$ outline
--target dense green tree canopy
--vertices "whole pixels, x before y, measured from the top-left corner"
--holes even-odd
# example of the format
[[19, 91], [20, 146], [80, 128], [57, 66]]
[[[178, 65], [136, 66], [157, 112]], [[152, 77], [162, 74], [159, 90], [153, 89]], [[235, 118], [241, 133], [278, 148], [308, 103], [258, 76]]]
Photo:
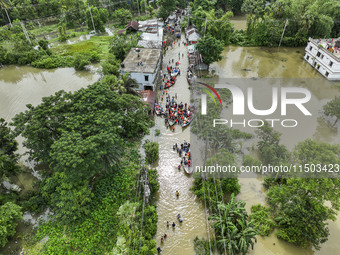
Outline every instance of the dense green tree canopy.
[[157, 16], [165, 21], [166, 20], [168, 16], [170, 16], [173, 11], [175, 10], [176, 6], [176, 1], [170, 0], [162, 0], [160, 7], [158, 10]]
[[4, 119], [0, 118], [0, 152], [9, 156], [13, 156], [17, 150], [18, 144], [15, 139], [15, 138], [7, 124]]
[[197, 44], [197, 48], [202, 56], [203, 58], [203, 62], [209, 65], [214, 62], [218, 61], [222, 59], [221, 55], [224, 48], [222, 43], [220, 41], [209, 35], [208, 35], [203, 38], [199, 40]]
[[132, 20], [132, 15], [130, 11], [126, 9], [122, 8], [114, 11], [112, 15], [114, 20], [118, 22], [122, 25], [127, 25], [127, 21], [128, 22]]
[[15, 229], [17, 225], [16, 221], [22, 218], [22, 214], [21, 210], [22, 208], [14, 203], [8, 202], [0, 207], [0, 246], [3, 248], [8, 241], [8, 238], [12, 237], [15, 233]]
[[119, 94], [114, 88], [119, 81], [114, 75], [114, 79], [105, 79], [75, 92], [68, 92], [60, 91], [51, 96], [43, 98], [42, 103], [37, 106], [27, 105], [28, 110], [15, 116], [13, 120], [16, 135], [20, 134], [26, 139], [24, 143], [31, 158], [49, 165], [50, 169], [41, 172], [45, 177], [41, 187], [42, 196], [53, 209], [61, 223], [68, 223], [73, 220], [77, 220], [90, 212], [89, 205], [93, 196], [90, 187], [96, 177], [111, 173], [118, 170], [121, 163], [127, 140], [139, 138], [148, 131], [149, 124], [148, 111], [148, 106], [143, 103], [140, 98], [127, 93], [127, 89]]
[[59, 171], [66, 171], [75, 176], [89, 176], [103, 169], [107, 166], [118, 162], [119, 149], [122, 145], [122, 139], [137, 137], [148, 131], [148, 122], [146, 106], [142, 103], [138, 97], [126, 94], [120, 95], [116, 92], [111, 90], [109, 84], [99, 82], [73, 93], [67, 93], [61, 90], [52, 96], [43, 98], [42, 103], [35, 107], [27, 104], [28, 110], [19, 114], [12, 120], [17, 135], [21, 134], [27, 140], [23, 143], [28, 149], [31, 157], [37, 160], [51, 164], [52, 168]]
[[285, 25], [285, 20], [288, 20], [282, 44], [290, 46], [298, 46], [306, 44], [308, 37], [321, 38], [338, 37], [340, 32], [338, 22], [340, 15], [340, 1], [326, 0], [319, 1], [311, 0], [281, 0], [268, 2], [264, 0], [245, 0], [242, 7], [242, 11], [248, 13], [247, 32], [249, 43], [255, 45], [275, 46], [279, 44], [282, 32]]
[[[109, 15], [107, 9], [99, 8], [99, 9], [95, 7], [91, 7], [91, 12], [90, 14], [90, 10], [88, 10], [86, 11], [87, 23], [89, 30], [95, 30], [98, 32], [105, 32], [105, 28], [104, 26], [107, 21], [108, 21], [108, 17]], [[92, 13], [92, 19], [91, 20], [91, 13]], [[93, 19], [93, 22], [92, 24], [92, 20]]]
[[284, 145], [279, 145], [281, 134], [276, 131], [270, 127], [268, 122], [264, 122], [266, 123], [256, 131], [259, 140], [257, 145], [261, 159], [264, 163], [269, 164], [276, 164], [285, 163], [289, 161], [290, 156], [288, 151]]
[[[311, 244], [318, 250], [321, 244], [327, 241], [329, 233], [327, 220], [334, 220], [338, 210], [340, 209], [340, 181], [337, 176], [329, 175], [324, 177], [337, 177], [335, 178], [321, 178], [325, 175], [316, 176], [312, 173], [303, 175], [304, 178], [295, 178], [294, 173], [289, 173], [294, 177], [282, 179], [282, 177], [265, 179], [265, 185], [269, 189], [267, 194], [268, 198], [268, 202], [278, 227], [277, 236], [286, 241], [305, 247]], [[258, 143], [258, 147], [261, 159], [263, 163], [274, 165], [289, 162], [303, 167], [307, 164], [321, 164], [322, 166], [330, 164], [340, 164], [340, 146], [322, 143], [318, 143], [309, 139], [299, 143], [290, 155], [285, 146], [279, 144], [279, 140], [280, 134], [276, 132], [266, 124], [260, 128], [257, 133], [260, 139]], [[326, 205], [327, 201], [331, 205]]]
[[4, 175], [8, 177], [16, 173], [18, 169], [17, 165], [16, 164], [17, 156], [16, 152], [18, 145], [16, 141], [14, 136], [11, 131], [4, 119], [0, 119], [0, 181]]
[[125, 34], [119, 35], [115, 34], [110, 44], [110, 53], [114, 54], [117, 60], [122, 61], [123, 61], [125, 57], [132, 47], [136, 47], [137, 45], [139, 36], [137, 35], [123, 35]]
[[159, 144], [155, 142], [152, 142], [148, 140], [147, 139], [143, 145], [143, 147], [145, 151], [145, 158], [147, 163], [150, 164], [154, 163], [159, 157]]

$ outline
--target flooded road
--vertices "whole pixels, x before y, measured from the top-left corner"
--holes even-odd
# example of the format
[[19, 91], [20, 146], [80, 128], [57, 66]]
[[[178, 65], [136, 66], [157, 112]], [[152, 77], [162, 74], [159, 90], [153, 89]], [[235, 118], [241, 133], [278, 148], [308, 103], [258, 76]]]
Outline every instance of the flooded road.
[[[157, 245], [163, 249], [162, 255], [195, 255], [193, 241], [196, 236], [206, 238], [207, 234], [207, 230], [204, 206], [189, 189], [192, 186], [193, 178], [185, 174], [183, 170], [178, 171], [177, 167], [180, 163], [180, 158], [171, 147], [176, 143], [180, 145], [185, 140], [190, 141], [190, 126], [182, 130], [181, 126], [177, 125], [174, 133], [165, 127], [164, 118], [159, 117], [155, 117], [156, 127], [160, 130], [161, 134], [156, 140], [159, 144], [159, 163], [157, 168], [159, 176], [160, 187], [157, 199], [158, 222], [158, 226], [156, 237]], [[175, 63], [178, 59], [178, 52], [184, 53], [184, 59], [180, 56], [180, 66], [181, 74], [176, 80], [176, 84], [168, 90], [171, 97], [177, 95], [177, 103], [181, 102], [190, 104], [190, 93], [188, 84], [185, 76], [188, 64], [187, 53], [186, 47], [177, 42], [172, 50], [170, 47], [163, 59], [163, 73], [165, 73], [169, 59], [174, 59]], [[167, 221], [176, 223], [175, 230], [166, 226]], [[163, 245], [159, 238], [166, 233], [168, 236]], [[176, 216], [180, 213], [184, 221], [180, 224]], [[177, 189], [180, 194], [178, 200], [175, 194]], [[162, 104], [165, 105], [165, 98]]]
[[[264, 48], [227, 46], [223, 54], [224, 58], [219, 62], [211, 65], [211, 71], [217, 75], [213, 80], [220, 82], [228, 78], [285, 78], [285, 83], [281, 84], [273, 83], [259, 85], [260, 91], [265, 91], [257, 106], [268, 106], [268, 91], [274, 86], [297, 86], [306, 88], [312, 93], [310, 108], [313, 116], [301, 121], [301, 128], [296, 130], [292, 133], [284, 132], [281, 138], [282, 143], [291, 149], [299, 142], [309, 137], [321, 142], [339, 143], [339, 134], [337, 128], [332, 128], [322, 117], [322, 106], [335, 96], [340, 94], [338, 90], [332, 87], [333, 83], [327, 81], [302, 60], [304, 49], [300, 48]], [[154, 138], [159, 144], [160, 159], [157, 168], [159, 175], [160, 190], [157, 195], [158, 227], [156, 236], [157, 246], [161, 246], [164, 255], [195, 255], [193, 241], [196, 236], [207, 238], [206, 216], [204, 206], [189, 189], [192, 185], [193, 179], [177, 169], [180, 159], [172, 149], [174, 143], [180, 144], [190, 139], [190, 126], [182, 131], [182, 127], [176, 126], [175, 132], [166, 129], [163, 118], [155, 117], [155, 127], [161, 131], [160, 136]], [[87, 72], [75, 72], [73, 68], [64, 68], [49, 70], [44, 70], [27, 67], [10, 66], [0, 69], [0, 116], [9, 121], [16, 114], [26, 109], [25, 104], [38, 105], [42, 97], [48, 96], [61, 89], [72, 91], [88, 85], [99, 79], [99, 75], [93, 71]], [[330, 232], [329, 240], [322, 246], [320, 251], [298, 248], [285, 242], [278, 240], [274, 234], [264, 238], [258, 236], [258, 241], [253, 251], [248, 252], [253, 255], [307, 255], [316, 254], [321, 255], [338, 254], [340, 247], [339, 239], [340, 235], [340, 217], [334, 222], [330, 222], [329, 228]], [[178, 52], [184, 53], [184, 59], [180, 58], [180, 67], [182, 74], [177, 80], [175, 86], [169, 89], [170, 96], [177, 94], [177, 102], [190, 103], [190, 93], [185, 74], [188, 63], [186, 46], [176, 44], [174, 49], [169, 49], [164, 59], [163, 74], [166, 70], [166, 65], [170, 59], [178, 60]], [[260, 178], [240, 178], [241, 191], [237, 198], [245, 200], [248, 212], [253, 204], [265, 204], [265, 195]], [[167, 221], [176, 223], [176, 230], [166, 227]], [[164, 244], [160, 244], [160, 238], [165, 232], [168, 236]], [[180, 225], [176, 217], [179, 212], [185, 221]], [[311, 82], [302, 83], [300, 78], [311, 79]], [[257, 143], [254, 138], [245, 147]], [[181, 193], [178, 200], [175, 195], [177, 189]], [[20, 182], [29, 177], [19, 176]], [[223, 111], [227, 117], [230, 113], [228, 109]], [[5, 254], [10, 254], [6, 250], [0, 249]], [[251, 132], [254, 130], [246, 129], [244, 131]], [[25, 151], [20, 147], [20, 154]], [[9, 245], [15, 244], [13, 239]], [[278, 131], [283, 132], [279, 127]]]

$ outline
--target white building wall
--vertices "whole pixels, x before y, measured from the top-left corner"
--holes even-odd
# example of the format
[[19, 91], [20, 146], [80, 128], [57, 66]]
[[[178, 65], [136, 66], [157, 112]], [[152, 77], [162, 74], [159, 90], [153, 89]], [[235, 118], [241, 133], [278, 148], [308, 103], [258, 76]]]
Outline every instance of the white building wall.
[[306, 48], [305, 49], [305, 54], [304, 59], [318, 71], [325, 77], [329, 80], [340, 80], [340, 62], [334, 55], [323, 48], [319, 48], [317, 45], [310, 41], [309, 41]]
[[[136, 80], [139, 85], [139, 88], [136, 90], [144, 90], [144, 86], [154, 86], [153, 81], [155, 77], [155, 74], [149, 73], [130, 73], [130, 76], [131, 78]], [[145, 81], [145, 76], [148, 76], [148, 81]]]

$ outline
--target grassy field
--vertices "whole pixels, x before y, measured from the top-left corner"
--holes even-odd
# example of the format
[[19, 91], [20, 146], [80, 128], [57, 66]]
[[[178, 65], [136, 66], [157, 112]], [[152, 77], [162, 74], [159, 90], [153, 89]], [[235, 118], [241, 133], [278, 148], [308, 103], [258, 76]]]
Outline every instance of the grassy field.
[[50, 25], [47, 25], [35, 28], [31, 30], [29, 31], [36, 36], [41, 35], [48, 33], [54, 32], [58, 32], [58, 24], [54, 24]]
[[73, 56], [74, 54], [88, 52], [94, 51], [101, 55], [102, 60], [108, 53], [110, 44], [112, 37], [110, 36], [93, 36], [88, 40], [69, 45], [61, 45], [51, 48], [51, 51], [55, 54], [63, 56]]

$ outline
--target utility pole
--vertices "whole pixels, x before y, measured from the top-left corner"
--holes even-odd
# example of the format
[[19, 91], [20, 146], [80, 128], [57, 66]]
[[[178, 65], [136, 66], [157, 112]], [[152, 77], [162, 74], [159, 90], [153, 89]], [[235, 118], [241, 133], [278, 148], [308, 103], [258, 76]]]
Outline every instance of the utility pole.
[[4, 8], [5, 11], [8, 19], [11, 27], [12, 27], [12, 23], [10, 17], [9, 16], [6, 8]]
[[27, 32], [25, 27], [23, 23], [21, 21], [20, 23], [22, 28], [25, 36], [27, 40], [28, 40], [31, 45], [32, 45], [32, 43]]
[[280, 40], [279, 47], [280, 47], [282, 41], [286, 28], [288, 24], [288, 19], [286, 19], [286, 20], [283, 32]]
[[205, 22], [204, 35], [205, 38], [206, 31], [207, 19], [206, 17]]
[[139, 5], [139, 1], [137, 0], [137, 2], [138, 14], [140, 17], [140, 10]]
[[189, 6], [188, 15], [187, 28], [189, 26], [189, 22], [190, 12], [190, 8]]
[[96, 34], [96, 30], [93, 18], [90, 6], [88, 4], [88, 8], [90, 13], [92, 24], [95, 32]]

